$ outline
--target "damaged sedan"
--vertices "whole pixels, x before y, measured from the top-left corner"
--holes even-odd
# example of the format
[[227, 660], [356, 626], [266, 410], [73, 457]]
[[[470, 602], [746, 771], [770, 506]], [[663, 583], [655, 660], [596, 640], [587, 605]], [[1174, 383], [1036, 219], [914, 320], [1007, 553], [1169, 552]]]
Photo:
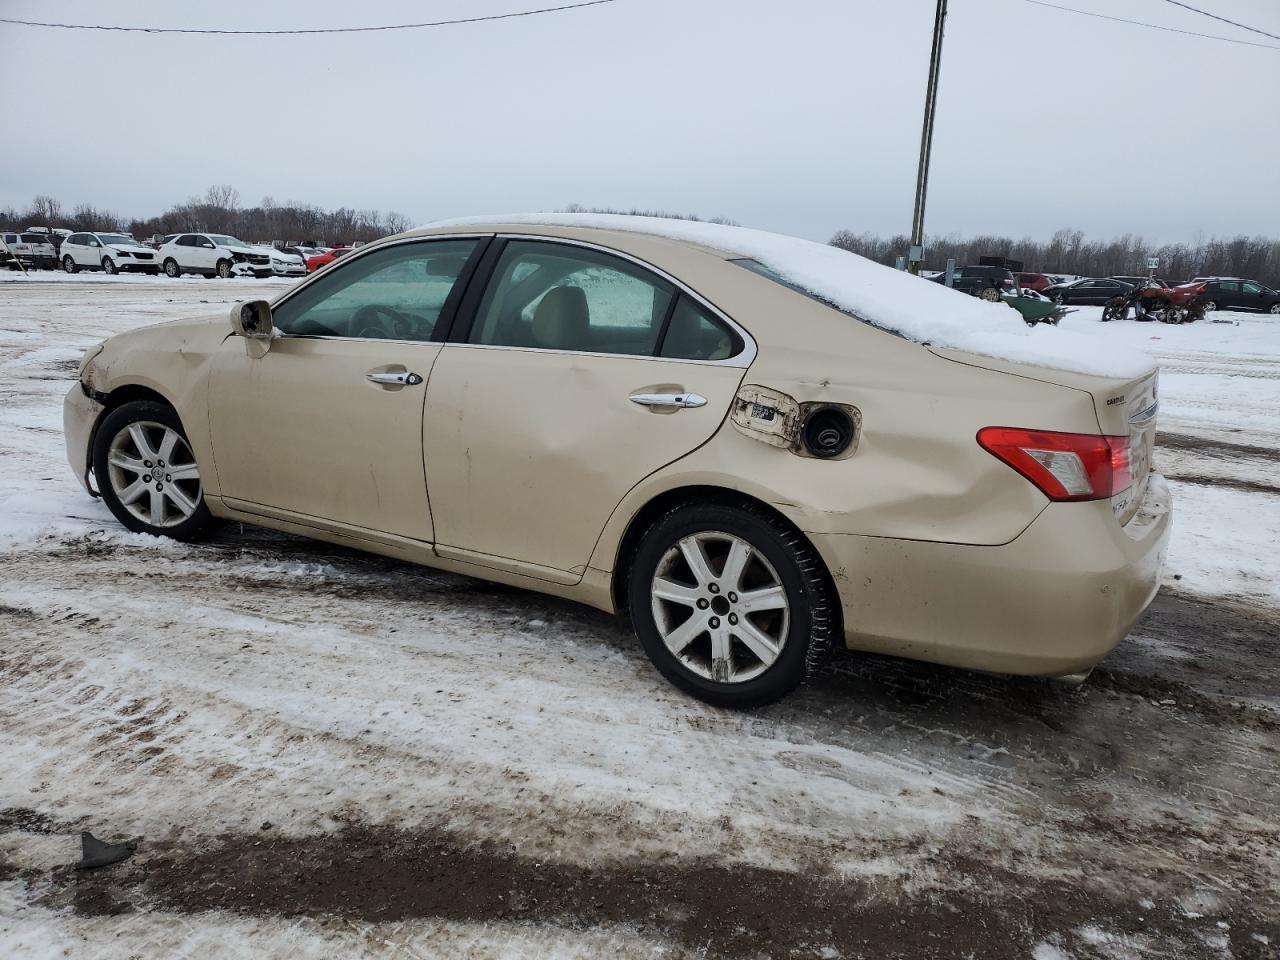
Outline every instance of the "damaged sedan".
[[543, 215], [444, 222], [367, 245], [270, 301], [246, 301], [226, 315], [139, 328], [90, 349], [64, 407], [68, 457], [78, 477], [130, 531], [192, 541], [227, 519], [256, 524], [579, 601], [630, 618], [648, 657], [674, 685], [712, 704], [747, 708], [777, 700], [811, 676], [832, 644], [968, 668], [1034, 676], [1083, 675], [1120, 641], [1157, 592], [1170, 521], [1169, 493], [1150, 462], [1158, 400], [1155, 365], [1141, 355], [1098, 356], [1055, 327], [1028, 328], [1013, 310], [967, 298], [828, 246], [741, 228], [642, 217]]

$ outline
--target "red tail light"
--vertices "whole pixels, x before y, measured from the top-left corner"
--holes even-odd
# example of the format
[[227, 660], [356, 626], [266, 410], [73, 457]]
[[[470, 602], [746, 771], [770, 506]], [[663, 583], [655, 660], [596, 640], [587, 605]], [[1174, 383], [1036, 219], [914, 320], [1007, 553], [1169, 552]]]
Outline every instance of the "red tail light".
[[1053, 501], [1079, 501], [1107, 499], [1127, 489], [1131, 484], [1128, 437], [1054, 432], [1001, 427], [989, 427], [978, 431], [977, 441], [986, 450], [1021, 474]]

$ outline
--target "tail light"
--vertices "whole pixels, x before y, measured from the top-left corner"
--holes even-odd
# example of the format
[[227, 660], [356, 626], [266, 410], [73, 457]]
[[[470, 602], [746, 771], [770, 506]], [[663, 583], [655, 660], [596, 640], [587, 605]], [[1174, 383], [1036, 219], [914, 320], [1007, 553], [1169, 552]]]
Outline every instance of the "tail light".
[[1054, 432], [1001, 427], [987, 427], [977, 433], [977, 442], [987, 451], [1008, 465], [1031, 482], [1052, 501], [1080, 501], [1108, 499], [1125, 490], [1131, 485], [1128, 437]]

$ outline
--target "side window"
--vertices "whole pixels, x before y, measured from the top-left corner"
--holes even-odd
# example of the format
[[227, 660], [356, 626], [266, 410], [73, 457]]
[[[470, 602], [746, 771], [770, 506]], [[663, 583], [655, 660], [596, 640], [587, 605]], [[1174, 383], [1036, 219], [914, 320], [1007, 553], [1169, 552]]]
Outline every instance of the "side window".
[[179, 246], [190, 247], [195, 245], [194, 237], [190, 235], [182, 235], [177, 238], [176, 243]]
[[468, 341], [475, 344], [630, 355], [653, 356], [675, 290], [667, 282], [629, 261], [599, 251], [549, 242], [516, 240], [507, 242], [480, 306]]
[[437, 329], [438, 320], [479, 241], [469, 239], [425, 241], [392, 245], [360, 257], [348, 258], [273, 311], [273, 324], [285, 333], [300, 336], [328, 336], [415, 341], [439, 340], [446, 331]]
[[740, 338], [689, 296], [680, 294], [659, 351], [660, 356], [666, 358], [710, 361], [726, 359], [740, 352], [742, 345]]
[[1259, 295], [1262, 293], [1262, 289], [1258, 284], [1247, 282], [1242, 284], [1241, 288], [1243, 292], [1252, 295]]
[[1232, 293], [1239, 292], [1240, 288], [1240, 284], [1237, 282], [1222, 282], [1218, 287], [1224, 292], [1230, 292]]

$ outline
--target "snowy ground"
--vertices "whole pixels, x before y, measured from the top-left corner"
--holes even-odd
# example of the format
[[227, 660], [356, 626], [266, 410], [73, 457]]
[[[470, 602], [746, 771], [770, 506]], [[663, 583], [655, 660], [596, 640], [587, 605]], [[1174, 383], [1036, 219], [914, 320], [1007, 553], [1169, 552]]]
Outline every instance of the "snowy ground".
[[[62, 455], [60, 405], [84, 346], [138, 323], [225, 309], [232, 300], [284, 288], [283, 282], [47, 275], [0, 285], [0, 957], [544, 957], [1275, 957], [1280, 932], [1280, 590], [1274, 582], [1280, 527], [1280, 323], [1260, 318], [1184, 327], [1097, 322], [1098, 310], [1082, 309], [1063, 322], [1090, 337], [1139, 347], [1162, 359], [1160, 468], [1172, 478], [1177, 510], [1168, 588], [1128, 641], [1078, 690], [852, 655], [838, 656], [818, 682], [779, 706], [748, 715], [717, 711], [680, 696], [656, 676], [621, 622], [570, 604], [260, 530], [229, 528], [208, 545], [182, 546], [129, 536], [75, 484]], [[87, 875], [70, 871], [80, 829], [141, 842], [129, 863]]]

